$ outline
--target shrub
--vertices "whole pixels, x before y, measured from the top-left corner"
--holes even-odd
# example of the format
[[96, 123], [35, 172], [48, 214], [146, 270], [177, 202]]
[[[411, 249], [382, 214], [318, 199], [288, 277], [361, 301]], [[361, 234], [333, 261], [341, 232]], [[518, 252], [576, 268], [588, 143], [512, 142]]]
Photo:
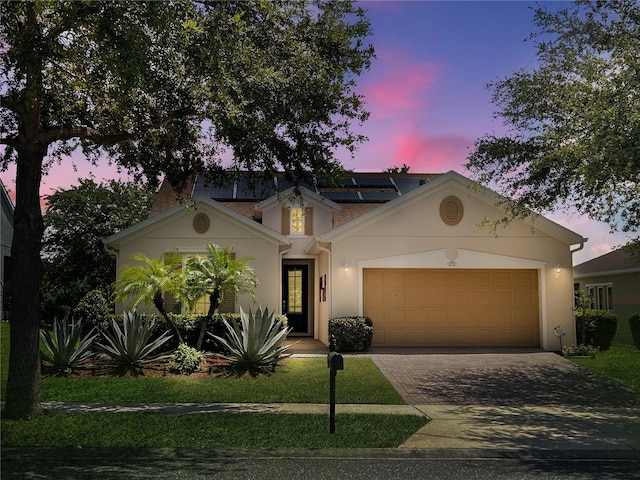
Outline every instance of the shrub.
[[633, 340], [636, 346], [640, 349], [640, 313], [636, 313], [632, 315], [628, 319]]
[[576, 311], [576, 328], [578, 341], [585, 345], [591, 345], [597, 347], [601, 350], [608, 350], [615, 335], [617, 328], [617, 315], [611, 311], [587, 309], [583, 311]]
[[206, 358], [203, 352], [200, 351], [183, 343], [179, 345], [170, 360], [168, 365], [170, 370], [179, 372], [180, 373], [186, 375], [199, 371], [202, 365], [206, 362]]
[[74, 311], [75, 318], [82, 318], [86, 325], [90, 327], [94, 327], [101, 331], [107, 330], [110, 324], [110, 306], [104, 294], [101, 290], [96, 289], [87, 293], [79, 302]]
[[579, 345], [577, 346], [564, 346], [562, 350], [563, 356], [568, 357], [595, 357], [599, 349], [590, 345]]
[[247, 315], [241, 308], [239, 323], [233, 320], [222, 319], [225, 330], [225, 336], [215, 336], [210, 334], [226, 348], [229, 353], [218, 353], [217, 356], [227, 359], [231, 362], [230, 367], [238, 376], [248, 372], [253, 377], [260, 373], [270, 373], [274, 371], [280, 360], [290, 355], [284, 353], [289, 347], [282, 344], [289, 332], [290, 328], [284, 328], [282, 320], [276, 319], [273, 313], [269, 313], [268, 309], [262, 311], [259, 307], [254, 316], [250, 311]]
[[166, 355], [152, 355], [170, 339], [171, 332], [166, 331], [155, 340], [151, 339], [155, 326], [155, 320], [145, 320], [139, 315], [134, 312], [125, 312], [123, 316], [123, 329], [113, 319], [111, 329], [103, 333], [105, 343], [97, 343], [100, 350], [112, 359], [117, 369], [123, 372], [128, 371], [136, 376], [144, 364], [160, 359], [169, 357]]
[[[223, 322], [225, 319], [229, 322], [233, 321], [240, 324], [240, 313], [226, 313], [220, 314], [216, 313], [208, 323], [206, 336], [202, 346], [202, 351], [215, 352], [221, 352], [226, 351], [224, 346], [217, 340], [213, 337], [224, 337], [225, 329]], [[184, 343], [191, 346], [195, 346], [197, 342], [200, 329], [201, 323], [206, 318], [206, 314], [170, 314], [181, 333]], [[153, 333], [152, 338], [156, 338], [170, 328], [166, 323], [165, 319], [158, 313], [139, 314], [142, 319], [155, 321], [156, 326]], [[274, 314], [274, 319], [281, 322], [281, 329], [287, 328], [287, 320], [286, 316], [278, 314]], [[176, 337], [172, 337], [166, 345], [167, 349], [175, 349], [179, 347], [179, 343]], [[122, 315], [112, 315], [111, 317], [121, 324]]]
[[338, 317], [329, 320], [329, 337], [335, 337], [336, 350], [341, 352], [358, 351], [365, 351], [371, 346], [373, 335], [373, 322], [369, 317], [351, 316], [346, 317]]
[[80, 318], [76, 321], [72, 320], [66, 320], [60, 321], [54, 319], [52, 330], [52, 334], [46, 329], [40, 330], [40, 336], [47, 352], [41, 352], [43, 358], [51, 363], [54, 371], [56, 374], [67, 376], [75, 370], [83, 360], [87, 359], [92, 353], [91, 348], [94, 341], [98, 335], [93, 327], [86, 335], [82, 336], [83, 329]]

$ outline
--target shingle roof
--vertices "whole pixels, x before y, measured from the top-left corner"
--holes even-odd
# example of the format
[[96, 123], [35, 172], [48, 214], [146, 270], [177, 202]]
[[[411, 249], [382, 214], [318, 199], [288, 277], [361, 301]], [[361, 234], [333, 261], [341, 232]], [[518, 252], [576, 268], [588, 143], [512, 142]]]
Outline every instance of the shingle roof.
[[633, 255], [628, 248], [623, 247], [616, 250], [578, 265], [573, 268], [574, 275], [582, 275], [596, 273], [636, 269], [640, 268], [640, 255]]

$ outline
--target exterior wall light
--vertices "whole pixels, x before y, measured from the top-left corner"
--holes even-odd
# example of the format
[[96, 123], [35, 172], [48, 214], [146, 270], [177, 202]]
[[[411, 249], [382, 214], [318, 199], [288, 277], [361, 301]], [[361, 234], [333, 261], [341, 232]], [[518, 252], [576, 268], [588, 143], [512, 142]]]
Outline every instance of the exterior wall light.
[[350, 265], [348, 261], [345, 261], [344, 265], [343, 266], [343, 267], [347, 273], [349, 271], [351, 266]]
[[559, 278], [560, 276], [561, 270], [561, 266], [558, 262], [558, 264], [556, 264], [554, 272], [555, 278]]

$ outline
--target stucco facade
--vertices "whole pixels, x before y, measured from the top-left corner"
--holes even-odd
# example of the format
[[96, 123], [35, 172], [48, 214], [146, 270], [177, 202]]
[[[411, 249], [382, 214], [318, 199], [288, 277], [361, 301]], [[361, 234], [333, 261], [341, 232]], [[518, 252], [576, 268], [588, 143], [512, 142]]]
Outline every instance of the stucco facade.
[[[573, 302], [572, 251], [582, 246], [586, 239], [542, 217], [536, 217], [534, 221], [515, 221], [495, 233], [477, 226], [482, 217], [495, 218], [503, 216], [496, 205], [497, 195], [483, 189], [470, 189], [470, 181], [454, 171], [417, 184], [413, 189], [375, 206], [353, 205], [331, 200], [316, 192], [304, 189], [302, 201], [285, 193], [256, 202], [252, 215], [243, 206], [243, 213], [210, 198], [196, 197], [190, 207], [176, 206], [107, 239], [107, 245], [116, 253], [119, 267], [127, 263], [131, 254], [139, 252], [154, 258], [166, 251], [198, 252], [209, 242], [234, 247], [238, 255], [250, 255], [260, 283], [255, 293], [261, 306], [287, 314], [288, 303], [286, 276], [292, 266], [299, 265], [308, 281], [305, 293], [308, 304], [308, 328], [302, 328], [297, 334], [312, 336], [328, 344], [328, 320], [339, 315], [361, 315], [373, 311], [367, 296], [367, 278], [374, 272], [435, 272], [442, 277], [453, 271], [470, 273], [466, 277], [475, 278], [474, 272], [503, 277], [510, 272], [524, 272], [535, 279], [526, 294], [536, 303], [527, 307], [525, 315], [535, 315], [537, 335], [525, 345], [557, 351], [560, 342], [553, 329], [559, 326], [564, 328], [563, 344], [575, 344], [575, 328], [572, 309]], [[437, 310], [454, 324], [459, 310], [446, 311], [449, 302], [454, 308], [459, 297], [471, 301], [467, 310], [491, 308], [485, 298], [475, 299], [481, 293], [487, 297], [494, 295], [492, 288], [475, 285], [471, 282], [468, 293], [464, 286], [441, 290], [447, 295], [459, 292], [447, 300], [439, 299]], [[429, 318], [429, 305], [418, 308], [405, 298], [405, 309], [414, 319], [414, 326], [409, 322], [391, 326], [402, 336], [373, 337], [381, 345], [394, 343], [393, 338], [403, 338], [402, 344], [411, 345], [416, 318]], [[467, 346], [477, 328], [479, 346], [503, 346], [509, 344], [490, 339], [491, 325], [475, 325], [473, 316], [460, 328], [469, 330], [465, 337], [450, 337], [453, 345]], [[520, 291], [517, 278], [504, 288], [503, 297], [508, 299], [487, 312], [491, 316], [512, 315], [515, 323], [521, 309], [517, 299]], [[304, 208], [305, 226], [297, 233], [290, 231], [288, 216], [296, 208]], [[203, 211], [210, 219], [210, 229], [201, 234], [194, 231], [193, 217]], [[424, 329], [416, 345], [429, 344], [429, 328]], [[245, 308], [255, 308], [248, 297], [237, 302]], [[352, 214], [358, 206], [359, 214], [342, 223], [338, 220]], [[519, 327], [514, 323], [505, 332], [517, 332]], [[443, 212], [443, 205], [453, 207], [452, 212]], [[429, 296], [428, 287], [417, 295]], [[447, 220], [449, 213], [457, 218]], [[445, 324], [438, 327], [446, 333]]]

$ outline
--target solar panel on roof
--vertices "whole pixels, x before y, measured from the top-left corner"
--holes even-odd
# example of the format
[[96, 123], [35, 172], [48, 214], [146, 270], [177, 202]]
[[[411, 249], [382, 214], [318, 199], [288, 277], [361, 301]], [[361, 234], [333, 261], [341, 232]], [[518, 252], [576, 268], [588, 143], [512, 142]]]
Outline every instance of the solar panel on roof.
[[363, 201], [378, 202], [383, 202], [392, 200], [398, 197], [400, 195], [396, 192], [390, 191], [381, 192], [377, 192], [373, 191], [374, 192], [361, 192], [362, 199]]
[[412, 177], [401, 177], [393, 179], [400, 193], [404, 194], [409, 192], [421, 186], [421, 181], [425, 181], [427, 179], [423, 179]]
[[355, 176], [354, 178], [358, 186], [369, 187], [377, 187], [386, 188], [394, 186], [389, 177], [363, 177]]
[[320, 194], [324, 197], [330, 200], [337, 201], [361, 201], [360, 196], [359, 198], [358, 192], [349, 192], [343, 191], [345, 192], [321, 192]]

